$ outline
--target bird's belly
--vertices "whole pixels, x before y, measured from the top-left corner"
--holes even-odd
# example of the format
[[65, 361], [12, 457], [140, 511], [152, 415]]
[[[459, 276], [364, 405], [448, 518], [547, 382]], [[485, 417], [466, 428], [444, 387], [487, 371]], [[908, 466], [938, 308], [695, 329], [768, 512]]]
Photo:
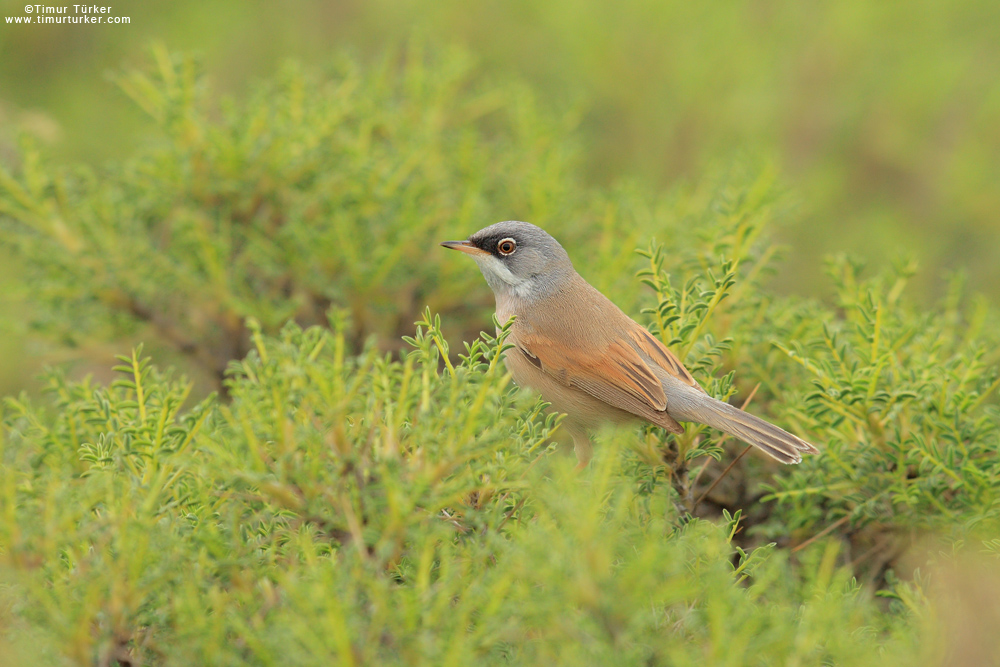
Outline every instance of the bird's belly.
[[604, 423], [624, 423], [638, 420], [636, 416], [612, 406], [582, 390], [562, 383], [533, 364], [515, 347], [505, 353], [505, 364], [514, 381], [518, 386], [531, 388], [539, 393], [544, 400], [552, 404], [552, 409], [567, 414], [572, 421], [588, 429], [595, 429]]

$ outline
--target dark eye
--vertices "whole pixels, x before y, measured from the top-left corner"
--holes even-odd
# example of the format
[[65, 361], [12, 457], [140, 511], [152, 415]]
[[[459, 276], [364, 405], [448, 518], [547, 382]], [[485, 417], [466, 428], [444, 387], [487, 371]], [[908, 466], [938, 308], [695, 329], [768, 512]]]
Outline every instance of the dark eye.
[[498, 242], [497, 248], [500, 253], [505, 256], [512, 254], [516, 250], [517, 246], [515, 240], [511, 238], [504, 238]]

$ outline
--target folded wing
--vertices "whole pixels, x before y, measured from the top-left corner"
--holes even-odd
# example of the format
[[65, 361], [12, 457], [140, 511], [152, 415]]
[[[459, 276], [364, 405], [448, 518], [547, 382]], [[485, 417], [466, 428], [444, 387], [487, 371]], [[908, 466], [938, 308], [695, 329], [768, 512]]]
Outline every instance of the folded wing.
[[596, 355], [591, 347], [584, 356], [579, 350], [533, 332], [522, 333], [516, 337], [516, 348], [533, 364], [565, 385], [575, 387], [586, 392], [612, 406], [643, 418], [672, 432], [679, 433], [684, 431], [677, 421], [667, 413], [667, 398], [660, 380], [651, 367], [655, 365], [689, 385], [701, 389], [687, 370], [673, 354], [645, 329], [633, 323], [623, 337], [609, 341]]

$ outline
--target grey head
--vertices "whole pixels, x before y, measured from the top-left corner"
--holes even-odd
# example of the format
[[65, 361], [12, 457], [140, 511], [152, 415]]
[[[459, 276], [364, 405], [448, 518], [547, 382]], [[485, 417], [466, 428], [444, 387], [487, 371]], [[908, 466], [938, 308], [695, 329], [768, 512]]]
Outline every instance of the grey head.
[[473, 234], [465, 241], [442, 241], [441, 246], [466, 252], [475, 260], [494, 294], [498, 296], [515, 296], [529, 300], [542, 297], [560, 288], [575, 275], [575, 271], [566, 252], [554, 238], [542, 229], [530, 223], [518, 221], [505, 221], [491, 225]]

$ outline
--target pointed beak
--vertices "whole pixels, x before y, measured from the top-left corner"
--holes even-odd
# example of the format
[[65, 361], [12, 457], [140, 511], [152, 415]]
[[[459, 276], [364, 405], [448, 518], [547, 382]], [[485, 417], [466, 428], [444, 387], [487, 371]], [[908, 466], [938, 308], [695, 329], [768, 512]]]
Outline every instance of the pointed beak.
[[444, 247], [460, 251], [464, 253], [472, 255], [479, 254], [487, 254], [485, 251], [477, 247], [467, 240], [461, 241], [449, 241], [441, 242], [440, 245]]

